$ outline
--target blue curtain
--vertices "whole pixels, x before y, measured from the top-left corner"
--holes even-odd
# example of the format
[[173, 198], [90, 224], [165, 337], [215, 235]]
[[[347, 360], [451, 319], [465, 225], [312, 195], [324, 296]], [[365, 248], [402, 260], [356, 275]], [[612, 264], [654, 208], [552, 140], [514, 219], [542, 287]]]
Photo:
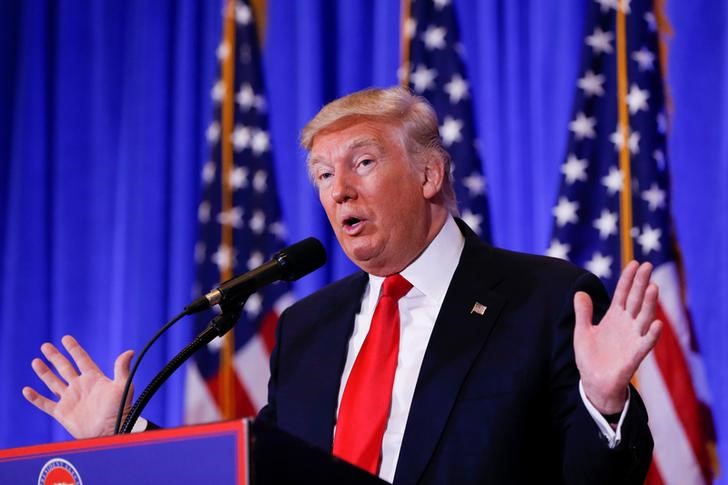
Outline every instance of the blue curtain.
[[[57, 341], [65, 333], [74, 333], [109, 372], [114, 355], [127, 348], [137, 348], [188, 299], [192, 279], [199, 170], [206, 157], [204, 134], [212, 110], [209, 95], [215, 73], [214, 53], [220, 30], [220, 3], [203, 1], [121, 2], [0, 1], [0, 376], [0, 448], [67, 437], [22, 400], [19, 388], [35, 381], [29, 363], [43, 340]], [[508, 248], [541, 253], [548, 245], [551, 220], [583, 41], [584, 1], [454, 0], [458, 8], [490, 198], [495, 243]], [[673, 120], [669, 141], [675, 222], [687, 269], [688, 297], [714, 397], [722, 464], [728, 463], [728, 396], [728, 206], [728, 40], [728, 6], [718, 0], [672, 1], [666, 7], [675, 33], [669, 45], [668, 80], [672, 96]], [[366, 86], [395, 84], [399, 53], [399, 1], [269, 0], [264, 60], [274, 153], [284, 216], [291, 242], [314, 234], [330, 247], [330, 265], [299, 282], [295, 291], [301, 296], [353, 270], [339, 251], [306, 174], [297, 136], [304, 123], [328, 100]], [[180, 422], [182, 383], [178, 375], [151, 403], [147, 415], [169, 426]], [[149, 357], [138, 380], [140, 387], [189, 338], [190, 324], [182, 322]]]

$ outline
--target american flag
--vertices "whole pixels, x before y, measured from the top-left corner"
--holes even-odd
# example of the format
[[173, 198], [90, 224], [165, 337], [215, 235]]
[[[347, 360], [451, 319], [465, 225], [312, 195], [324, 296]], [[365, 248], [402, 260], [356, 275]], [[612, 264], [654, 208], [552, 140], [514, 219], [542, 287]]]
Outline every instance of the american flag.
[[484, 241], [491, 241], [490, 223], [485, 179], [478, 150], [470, 89], [463, 59], [463, 52], [455, 10], [450, 0], [405, 0], [403, 16], [403, 61], [400, 73], [403, 83], [408, 85], [413, 92], [425, 98], [433, 105], [440, 123], [439, 132], [445, 147], [451, 155], [454, 187], [462, 218]]
[[[220, 77], [211, 90], [214, 107], [214, 119], [206, 133], [212, 155], [202, 169], [202, 196], [198, 211], [199, 237], [195, 250], [197, 270], [196, 292], [206, 291], [220, 282], [259, 266], [284, 246], [285, 230], [281, 218], [274, 174], [257, 35], [252, 11], [247, 0], [227, 1], [224, 24], [224, 38], [217, 50]], [[275, 327], [279, 314], [292, 299], [287, 286], [278, 283], [252, 295], [248, 300], [239, 322], [225, 338], [216, 340], [195, 355], [194, 361], [188, 366], [186, 385], [185, 422], [192, 423], [254, 415], [267, 402], [268, 360], [273, 345]], [[211, 315], [202, 315], [197, 322], [200, 328], [205, 326]]]
[[562, 176], [560, 190], [553, 212], [554, 218], [553, 236], [547, 254], [573, 261], [599, 276], [609, 289], [613, 291], [621, 268], [632, 258], [654, 264], [653, 280], [660, 287], [658, 316], [666, 324], [655, 349], [646, 357], [636, 376], [636, 381], [649, 412], [650, 426], [655, 442], [654, 459], [646, 483], [702, 484], [712, 482], [716, 468], [715, 437], [707, 382], [685, 302], [682, 269], [670, 212], [670, 190], [666, 148], [668, 117], [662, 77], [664, 53], [658, 34], [669, 27], [663, 10], [654, 10], [650, 1], [598, 0], [590, 6], [585, 30], [584, 49], [570, 131], [568, 153], [561, 169]]

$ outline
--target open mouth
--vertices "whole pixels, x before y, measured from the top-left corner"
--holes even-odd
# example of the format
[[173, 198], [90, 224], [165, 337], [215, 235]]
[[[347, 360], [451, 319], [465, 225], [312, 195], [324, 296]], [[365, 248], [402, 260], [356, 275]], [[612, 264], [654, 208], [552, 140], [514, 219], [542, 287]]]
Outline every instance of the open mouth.
[[345, 232], [350, 235], [355, 235], [359, 233], [362, 229], [364, 221], [357, 217], [348, 217], [343, 220], [343, 227]]

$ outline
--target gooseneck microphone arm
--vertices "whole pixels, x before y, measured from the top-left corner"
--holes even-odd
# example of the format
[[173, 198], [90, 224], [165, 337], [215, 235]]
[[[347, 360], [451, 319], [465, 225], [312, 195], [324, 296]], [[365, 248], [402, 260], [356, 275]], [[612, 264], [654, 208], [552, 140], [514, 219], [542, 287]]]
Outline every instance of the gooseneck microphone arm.
[[188, 345], [173, 358], [152, 380], [140, 395], [132, 407], [124, 423], [119, 432], [123, 434], [131, 432], [134, 425], [151, 398], [167, 379], [190, 357], [198, 350], [210, 342], [216, 337], [221, 337], [231, 329], [239, 319], [244, 304], [240, 304], [235, 308], [223, 308], [223, 313], [214, 317], [208, 326]]

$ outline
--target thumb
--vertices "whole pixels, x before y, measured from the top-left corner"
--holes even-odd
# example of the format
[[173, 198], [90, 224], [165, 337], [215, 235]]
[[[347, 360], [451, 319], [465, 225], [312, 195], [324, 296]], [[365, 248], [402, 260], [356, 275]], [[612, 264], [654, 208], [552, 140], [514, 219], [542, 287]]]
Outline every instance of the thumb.
[[130, 366], [131, 360], [134, 354], [134, 350], [127, 350], [118, 356], [114, 364], [114, 381], [125, 382], [129, 376]]
[[574, 299], [575, 327], [575, 331], [582, 331], [591, 328], [592, 325], [593, 307], [592, 301], [589, 295], [582, 291], [580, 291], [575, 294]]

